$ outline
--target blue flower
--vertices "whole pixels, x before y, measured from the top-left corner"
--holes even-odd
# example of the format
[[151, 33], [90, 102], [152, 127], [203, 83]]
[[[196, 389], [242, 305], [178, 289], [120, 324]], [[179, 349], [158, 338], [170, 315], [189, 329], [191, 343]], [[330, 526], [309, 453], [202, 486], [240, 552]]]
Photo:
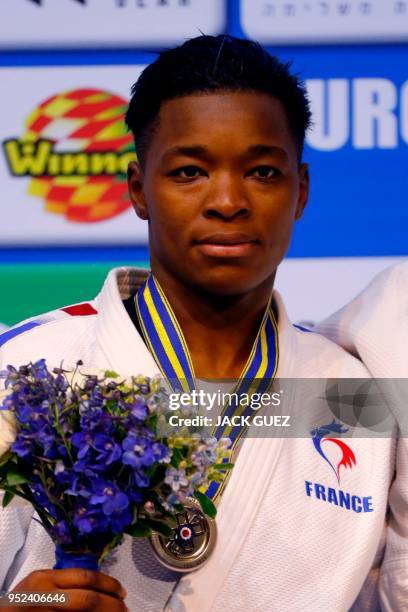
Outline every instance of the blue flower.
[[186, 491], [180, 490], [176, 492], [173, 492], [169, 495], [167, 497], [162, 503], [165, 509], [170, 512], [174, 512], [176, 504], [182, 504], [186, 499], [188, 495]]
[[189, 483], [184, 469], [178, 469], [173, 467], [169, 467], [166, 471], [166, 476], [164, 480], [165, 483], [171, 486], [172, 490], [175, 492], [179, 491], [180, 487], [186, 487]]
[[51, 428], [49, 424], [44, 424], [38, 431], [35, 438], [37, 444], [43, 447], [43, 455], [47, 458], [55, 458], [59, 455], [55, 443], [55, 434]]
[[129, 483], [129, 492], [131, 492], [132, 491], [134, 486], [142, 488], [146, 488], [150, 485], [150, 480], [148, 476], [141, 470], [136, 469], [132, 472]]
[[193, 465], [202, 469], [208, 468], [212, 464], [217, 462], [217, 442], [216, 438], [209, 438], [204, 442], [199, 445], [197, 449], [192, 455], [192, 461]]
[[94, 534], [104, 532], [109, 527], [109, 520], [101, 511], [93, 508], [89, 508], [84, 505], [80, 505], [74, 512], [73, 519], [74, 526], [78, 529], [81, 534]]
[[88, 452], [92, 444], [93, 440], [93, 434], [89, 431], [79, 431], [81, 432], [74, 433], [71, 438], [71, 442], [73, 446], [79, 449], [78, 454], [78, 459], [83, 459]]
[[221, 455], [215, 439], [207, 442], [199, 439], [186, 442], [181, 450], [183, 460], [178, 469], [168, 464], [173, 454], [168, 442], [156, 434], [156, 417], [166, 412], [166, 393], [155, 383], [141, 377], [133, 378], [130, 384], [122, 380], [115, 382], [108, 377], [88, 376], [80, 383], [72, 383], [62, 366], [49, 373], [44, 359], [17, 369], [10, 366], [1, 376], [6, 377], [6, 385], [12, 391], [3, 402], [14, 412], [19, 429], [12, 449], [18, 464], [22, 464], [30, 475], [29, 486], [33, 496], [33, 503], [44, 510], [52, 524], [49, 533], [55, 541], [74, 550], [93, 550], [101, 552], [117, 533], [119, 537], [135, 519], [136, 515], [145, 516], [147, 500], [157, 506], [158, 511], [164, 507], [172, 510], [194, 492], [194, 487], [207, 484], [208, 468]]
[[150, 467], [154, 463], [156, 459], [151, 440], [145, 437], [134, 435], [136, 434], [130, 434], [123, 440], [122, 445], [124, 451], [122, 459], [123, 463], [131, 466], [134, 468], [138, 469], [142, 467]]
[[96, 461], [104, 461], [105, 464], [108, 465], [117, 460], [121, 457], [122, 453], [120, 446], [116, 443], [109, 437], [103, 434], [96, 434], [93, 445], [94, 449], [99, 453], [96, 458]]
[[123, 511], [119, 512], [114, 512], [110, 517], [110, 523], [112, 531], [116, 534], [123, 533], [126, 528], [132, 523], [133, 519], [133, 514], [129, 508], [127, 508]]
[[127, 409], [129, 410], [131, 415], [137, 422], [141, 422], [145, 421], [148, 415], [148, 409], [145, 403], [140, 398], [136, 398], [134, 402], [126, 405]]
[[[109, 526], [113, 533], [122, 533], [126, 527], [132, 523], [133, 517], [133, 513], [130, 507], [130, 502], [129, 497], [113, 482], [100, 480], [92, 483], [92, 494], [89, 500], [89, 504], [94, 507], [94, 511], [84, 512], [85, 506], [84, 504], [80, 520], [82, 529], [88, 529], [89, 525], [93, 525], [93, 531], [99, 527], [99, 523], [106, 525], [106, 519], [109, 519]], [[104, 518], [102, 520], [95, 518], [101, 515], [97, 513], [102, 513]]]
[[31, 375], [37, 380], [53, 380], [52, 376], [49, 372], [47, 368], [45, 359], [41, 359], [31, 365]]
[[73, 468], [76, 473], [81, 475], [81, 474], [91, 479], [97, 477], [99, 472], [104, 472], [106, 468], [103, 464], [99, 463], [89, 463], [85, 460], [75, 461]]
[[99, 408], [103, 405], [103, 401], [104, 401], [103, 395], [99, 386], [95, 386], [89, 396], [89, 407], [94, 408]]
[[21, 406], [18, 406], [17, 410], [18, 420], [23, 424], [27, 424], [36, 431], [46, 424], [46, 417], [48, 412], [47, 408], [40, 406], [36, 406], [29, 403], [25, 403]]
[[195, 488], [197, 488], [201, 486], [206, 482], [206, 478], [205, 473], [200, 471], [197, 471], [191, 475], [190, 481], [191, 485]]
[[153, 443], [152, 448], [156, 461], [160, 462], [161, 463], [166, 463], [170, 461], [170, 454], [169, 450], [165, 445], [158, 442], [154, 442], [156, 443]]
[[101, 504], [102, 506], [103, 513], [108, 516], [122, 512], [129, 506], [129, 498], [122, 492], [121, 492], [116, 484], [112, 482], [99, 481], [93, 484], [92, 489], [93, 493], [89, 503], [93, 505]]
[[55, 523], [51, 529], [51, 534], [55, 539], [58, 543], [66, 545], [72, 544], [72, 536], [67, 521], [63, 519], [60, 520], [55, 522]]
[[28, 437], [21, 434], [16, 439], [11, 448], [14, 453], [19, 457], [24, 458], [28, 457], [34, 453], [34, 448], [35, 446], [33, 441]]
[[84, 484], [77, 475], [67, 472], [67, 485], [69, 481], [71, 481], [69, 487], [64, 490], [65, 494], [70, 495], [76, 497], [80, 496], [83, 498], [88, 498], [92, 495], [90, 493], [84, 485]]

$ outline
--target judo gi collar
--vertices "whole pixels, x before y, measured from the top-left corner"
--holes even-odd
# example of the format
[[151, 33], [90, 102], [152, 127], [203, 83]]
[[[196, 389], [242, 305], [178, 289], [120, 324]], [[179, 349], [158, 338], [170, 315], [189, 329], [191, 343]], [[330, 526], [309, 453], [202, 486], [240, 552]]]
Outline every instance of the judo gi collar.
[[[164, 377], [170, 381], [175, 390], [188, 391], [193, 389], [195, 376], [193, 365], [185, 338], [174, 313], [157, 279], [151, 274], [136, 294], [135, 299], [135, 304], [144, 339]], [[248, 360], [240, 376], [240, 381], [244, 379], [273, 379], [276, 374], [278, 363], [278, 336], [277, 325], [272, 307], [270, 297]]]
[[[112, 269], [107, 276], [103, 286], [95, 301], [98, 312], [95, 331], [97, 344], [105, 356], [110, 368], [124, 375], [130, 375], [141, 374], [147, 376], [152, 376], [162, 374], [154, 359], [130, 318], [123, 304], [123, 300], [133, 296], [148, 278], [150, 271], [142, 268], [121, 267]], [[273, 294], [274, 303], [277, 309], [279, 344], [285, 350], [280, 350], [278, 367], [277, 378], [290, 378], [296, 376], [294, 357], [298, 350], [298, 333], [289, 320], [283, 301], [278, 291], [274, 289]]]

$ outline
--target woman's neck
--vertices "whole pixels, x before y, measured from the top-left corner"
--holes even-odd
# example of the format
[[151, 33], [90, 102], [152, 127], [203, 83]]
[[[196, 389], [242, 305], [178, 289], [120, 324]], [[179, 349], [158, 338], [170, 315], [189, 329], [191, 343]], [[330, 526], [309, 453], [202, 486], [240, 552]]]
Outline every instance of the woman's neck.
[[274, 275], [265, 280], [261, 285], [244, 294], [234, 296], [213, 294], [198, 291], [159, 271], [153, 272], [164, 292], [173, 310], [184, 335], [194, 367], [195, 375], [200, 378], [239, 378], [246, 364], [260, 327], [261, 322], [273, 288]]

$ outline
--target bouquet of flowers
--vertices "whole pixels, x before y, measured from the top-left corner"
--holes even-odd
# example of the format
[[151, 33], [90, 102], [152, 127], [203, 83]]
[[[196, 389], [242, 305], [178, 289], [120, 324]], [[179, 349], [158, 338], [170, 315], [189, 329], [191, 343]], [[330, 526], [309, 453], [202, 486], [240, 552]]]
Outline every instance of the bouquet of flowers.
[[81, 371], [81, 361], [72, 372], [61, 368], [48, 369], [45, 359], [16, 368], [10, 365], [0, 376], [6, 380], [0, 401], [0, 487], [3, 491], [3, 508], [17, 495], [32, 504], [38, 518], [56, 545], [56, 568], [73, 567], [98, 568], [110, 550], [120, 544], [125, 534], [137, 537], [149, 537], [153, 531], [170, 538], [175, 522], [175, 514], [184, 510], [183, 501], [193, 496], [200, 502], [203, 512], [211, 517], [215, 517], [215, 507], [205, 493], [211, 481], [221, 481], [229, 467], [229, 440], [202, 439], [200, 435], [181, 436], [179, 431], [162, 438], [160, 426], [168, 412], [168, 395], [159, 378], [134, 377], [123, 379], [113, 372], [92, 374]]

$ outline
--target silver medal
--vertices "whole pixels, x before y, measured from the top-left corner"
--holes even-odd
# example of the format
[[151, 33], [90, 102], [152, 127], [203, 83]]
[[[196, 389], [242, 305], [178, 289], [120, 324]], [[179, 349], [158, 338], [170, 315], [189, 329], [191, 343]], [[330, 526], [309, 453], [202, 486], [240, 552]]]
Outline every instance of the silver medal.
[[169, 539], [155, 532], [151, 537], [150, 541], [155, 555], [159, 562], [169, 569], [180, 572], [191, 572], [202, 566], [209, 558], [215, 547], [217, 532], [215, 520], [208, 517], [202, 512], [199, 502], [193, 498], [188, 498], [183, 504], [184, 510], [176, 515], [177, 526], [173, 528], [173, 534]]

